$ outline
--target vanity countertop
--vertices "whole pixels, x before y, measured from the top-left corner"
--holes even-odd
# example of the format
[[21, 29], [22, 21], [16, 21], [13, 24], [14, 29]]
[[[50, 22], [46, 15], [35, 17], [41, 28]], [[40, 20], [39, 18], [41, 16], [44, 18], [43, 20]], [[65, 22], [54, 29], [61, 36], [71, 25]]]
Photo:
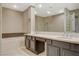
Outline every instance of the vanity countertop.
[[38, 37], [44, 38], [48, 39], [53, 40], [61, 41], [70, 43], [79, 44], [79, 38], [64, 38], [64, 36], [58, 36], [54, 35], [42, 34], [25, 34], [23, 35], [28, 35]]

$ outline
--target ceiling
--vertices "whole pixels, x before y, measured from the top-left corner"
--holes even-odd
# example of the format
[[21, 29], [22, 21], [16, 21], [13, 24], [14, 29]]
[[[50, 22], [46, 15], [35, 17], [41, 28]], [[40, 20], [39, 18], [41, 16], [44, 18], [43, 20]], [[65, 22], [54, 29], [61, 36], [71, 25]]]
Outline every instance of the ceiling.
[[1, 5], [4, 7], [8, 8], [19, 11], [23, 11], [26, 10], [29, 6], [29, 4], [27, 3], [2, 3]]
[[40, 4], [36, 3], [34, 4], [32, 3], [2, 3], [1, 5], [4, 7], [12, 9], [19, 11], [24, 11], [25, 10], [31, 5], [35, 6], [35, 11], [36, 15], [43, 16], [44, 17], [48, 16], [53, 15], [64, 12], [64, 8], [68, 8], [70, 10], [79, 9], [79, 4], [77, 3], [38, 3]]

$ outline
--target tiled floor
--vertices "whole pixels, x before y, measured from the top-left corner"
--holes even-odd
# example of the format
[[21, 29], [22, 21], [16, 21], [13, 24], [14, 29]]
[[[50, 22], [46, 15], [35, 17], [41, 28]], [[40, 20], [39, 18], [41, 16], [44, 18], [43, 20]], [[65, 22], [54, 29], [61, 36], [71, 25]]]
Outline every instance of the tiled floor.
[[28, 50], [24, 48], [17, 48], [19, 49], [14, 49], [2, 50], [2, 52], [1, 56], [45, 56], [45, 52], [41, 53], [42, 54], [37, 55]]
[[2, 51], [1, 55], [4, 56], [28, 56], [27, 52], [26, 55], [22, 50], [18, 49], [8, 49], [6, 50], [2, 50]]
[[46, 56], [46, 52], [43, 52], [38, 55], [35, 54], [28, 50], [29, 49], [22, 48], [23, 52], [27, 53], [29, 56]]
[[1, 56], [45, 56], [47, 54], [45, 52], [41, 53], [42, 54], [37, 55], [28, 50], [24, 47], [24, 37], [16, 37], [12, 38], [6, 38], [2, 39], [2, 43]]

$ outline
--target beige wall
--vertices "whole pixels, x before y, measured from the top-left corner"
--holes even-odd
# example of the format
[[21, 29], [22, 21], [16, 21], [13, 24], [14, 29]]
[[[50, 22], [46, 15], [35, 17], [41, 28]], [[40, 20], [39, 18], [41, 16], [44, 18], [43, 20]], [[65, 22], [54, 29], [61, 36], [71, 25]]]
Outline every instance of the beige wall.
[[65, 19], [63, 14], [59, 14], [61, 15], [50, 16], [45, 18], [47, 21], [48, 27], [48, 31], [53, 32], [64, 32], [64, 21]]
[[29, 7], [28, 8], [28, 9], [23, 12], [24, 20], [24, 32], [27, 33], [34, 33], [35, 29], [35, 16], [34, 11], [35, 11], [33, 7], [31, 6]]
[[36, 16], [36, 25], [35, 25], [36, 27], [36, 31], [42, 31], [55, 32], [64, 32], [64, 19], [65, 21], [64, 16], [63, 14], [60, 14], [58, 15], [45, 17]]
[[1, 54], [1, 46], [2, 40], [1, 42], [2, 36], [2, 31], [1, 33], [2, 27], [2, 9], [0, 5], [0, 56]]
[[2, 36], [2, 31], [1, 33], [2, 25], [2, 8], [0, 6], [0, 39]]
[[28, 28], [27, 24], [28, 25], [27, 21], [28, 19], [28, 10], [26, 10], [26, 12], [25, 10], [23, 14], [24, 18], [24, 27], [23, 25], [24, 29], [24, 32], [27, 33], [28, 31], [27, 27]]
[[38, 31], [45, 31], [45, 27], [44, 29], [45, 26], [44, 25], [45, 21], [44, 23], [44, 17], [36, 16], [35, 17], [35, 30]]
[[35, 9], [32, 5], [31, 8], [31, 16], [30, 14], [31, 22], [31, 34], [34, 34], [35, 32]]
[[24, 32], [23, 23], [24, 19], [23, 18], [23, 14], [20, 12], [9, 9], [5, 8], [3, 8], [2, 11], [2, 19], [3, 17], [2, 22], [2, 32], [5, 33], [17, 33]]
[[31, 14], [30, 11], [30, 6], [28, 9], [23, 12], [24, 20], [24, 32], [26, 33], [30, 33], [31, 29], [31, 25], [30, 14]]
[[29, 7], [28, 9], [23, 12], [20, 12], [9, 9], [5, 8], [4, 7], [2, 12], [3, 14], [2, 27], [2, 32], [5, 33], [21, 33], [19, 32], [30, 33], [31, 31], [31, 8]]

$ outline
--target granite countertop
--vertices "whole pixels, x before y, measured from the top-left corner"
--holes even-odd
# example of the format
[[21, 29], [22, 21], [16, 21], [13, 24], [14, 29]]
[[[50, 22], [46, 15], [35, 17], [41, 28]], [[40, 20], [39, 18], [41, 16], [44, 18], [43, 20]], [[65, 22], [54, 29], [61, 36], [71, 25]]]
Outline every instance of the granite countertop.
[[42, 34], [25, 34], [23, 35], [28, 35], [38, 37], [45, 38], [50, 40], [54, 40], [66, 42], [70, 43], [79, 44], [79, 38], [64, 38], [64, 36], [58, 36], [54, 35]]

